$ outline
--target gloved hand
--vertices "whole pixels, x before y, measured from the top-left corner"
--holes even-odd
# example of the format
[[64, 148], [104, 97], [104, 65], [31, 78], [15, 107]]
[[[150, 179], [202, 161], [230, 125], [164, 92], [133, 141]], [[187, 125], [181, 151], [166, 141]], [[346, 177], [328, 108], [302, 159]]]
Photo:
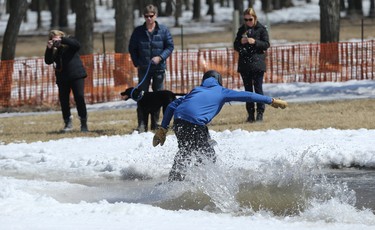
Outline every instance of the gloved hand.
[[284, 109], [288, 106], [287, 102], [280, 99], [277, 99], [273, 98], [272, 101], [271, 106], [275, 108], [279, 108]]
[[155, 147], [160, 143], [161, 147], [163, 145], [166, 139], [166, 135], [168, 131], [168, 130], [162, 127], [159, 127], [156, 131], [154, 136], [153, 139], [153, 146]]

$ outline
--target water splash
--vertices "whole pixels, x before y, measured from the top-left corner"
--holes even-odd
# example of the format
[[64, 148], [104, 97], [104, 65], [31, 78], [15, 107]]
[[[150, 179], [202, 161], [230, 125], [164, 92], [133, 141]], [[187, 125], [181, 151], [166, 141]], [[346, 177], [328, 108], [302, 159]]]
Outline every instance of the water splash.
[[215, 212], [219, 212], [232, 213], [238, 215], [248, 215], [265, 211], [274, 215], [281, 216], [295, 216], [300, 215], [306, 210], [319, 203], [323, 204], [333, 199], [353, 207], [356, 201], [354, 191], [349, 189], [346, 184], [338, 180], [328, 180], [317, 162], [310, 158], [311, 155], [316, 155], [317, 148], [307, 148], [304, 152], [292, 152], [288, 158], [283, 157], [279, 157], [271, 161], [261, 163], [257, 168], [252, 170], [235, 167], [226, 164], [219, 159], [214, 165], [209, 163], [195, 167], [190, 168], [184, 182], [174, 182], [169, 185], [165, 194], [167, 198], [156, 205], [168, 209], [186, 209], [205, 210]]

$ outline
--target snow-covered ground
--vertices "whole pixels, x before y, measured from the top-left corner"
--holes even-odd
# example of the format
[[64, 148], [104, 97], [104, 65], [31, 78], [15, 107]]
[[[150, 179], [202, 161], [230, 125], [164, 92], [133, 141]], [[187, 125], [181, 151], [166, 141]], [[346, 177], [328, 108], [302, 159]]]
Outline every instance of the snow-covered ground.
[[[152, 147], [152, 132], [113, 136], [69, 138], [44, 142], [0, 144], [0, 229], [180, 229], [294, 229], [303, 230], [311, 229], [338, 230], [375, 229], [375, 219], [374, 210], [357, 207], [357, 193], [349, 188], [346, 182], [326, 177], [326, 167], [332, 164], [342, 166], [356, 165], [371, 168], [375, 167], [375, 130], [339, 130], [330, 128], [318, 130], [287, 129], [256, 132], [237, 130], [218, 132], [210, 130], [212, 137], [219, 143], [215, 148], [218, 158], [217, 164], [190, 169], [187, 182], [155, 184], [165, 181], [177, 149], [176, 137], [170, 131], [164, 146]], [[306, 101], [375, 98], [375, 81], [350, 81], [342, 83], [323, 83], [265, 84], [267, 95], [279, 96], [288, 101]], [[317, 2], [290, 13], [295, 19], [309, 16], [308, 10], [316, 9], [311, 15], [319, 16]], [[114, 102], [89, 106], [91, 109], [126, 108], [127, 103]], [[21, 114], [0, 114], [0, 135], [5, 117]], [[284, 11], [275, 19], [284, 16]], [[271, 21], [273, 15], [267, 15]]]

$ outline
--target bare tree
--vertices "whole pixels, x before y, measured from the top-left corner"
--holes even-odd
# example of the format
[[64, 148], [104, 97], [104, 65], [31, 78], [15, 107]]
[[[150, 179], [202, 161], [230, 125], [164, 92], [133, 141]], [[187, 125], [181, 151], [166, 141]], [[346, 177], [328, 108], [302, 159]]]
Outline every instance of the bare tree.
[[191, 10], [190, 5], [190, 0], [180, 0], [183, 1], [184, 5], [185, 5], [185, 9], [186, 11], [190, 11]]
[[31, 0], [29, 7], [31, 10], [36, 12], [37, 16], [37, 22], [36, 20], [37, 25], [36, 29], [41, 29], [42, 27], [42, 21], [41, 14], [42, 10], [46, 10], [46, 2], [41, 0]]
[[116, 23], [115, 38], [115, 52], [118, 53], [124, 53], [128, 52], [128, 46], [131, 35], [134, 28], [133, 8], [134, 4], [132, 3], [135, 1], [116, 1], [115, 4], [115, 19]]
[[237, 10], [239, 13], [239, 24], [242, 24], [243, 22], [243, 13], [245, 9], [244, 8], [244, 4], [242, 0], [234, 0], [234, 10]]
[[76, 20], [75, 35], [78, 41], [80, 41], [81, 45], [80, 53], [81, 55], [92, 54], [93, 52], [93, 39], [94, 17], [94, 6], [95, 8], [94, 0], [79, 0], [81, 1], [77, 1], [76, 10]]
[[13, 69], [13, 61], [3, 61], [6, 60], [14, 60], [15, 56], [15, 52], [17, 40], [17, 38], [22, 21], [26, 13], [28, 6], [27, 0], [12, 0], [9, 4], [9, 17], [4, 35], [3, 42], [1, 57], [0, 68], [2, 70], [0, 73], [0, 84], [2, 89], [0, 95], [0, 104], [7, 106], [9, 105], [9, 101], [11, 94], [12, 77]]
[[201, 9], [201, 0], [193, 0], [193, 17], [192, 19], [196, 21], [200, 21], [201, 17], [200, 11]]
[[9, 17], [4, 35], [3, 42], [2, 52], [1, 56], [1, 60], [13, 60], [15, 57], [15, 52], [17, 40], [17, 38], [22, 21], [26, 13], [28, 7], [28, 3], [27, 0], [13, 0], [8, 4], [10, 4], [10, 8]]
[[211, 16], [211, 22], [214, 23], [215, 21], [214, 14], [215, 16], [214, 4], [214, 0], [207, 0], [208, 10], [206, 14]]
[[172, 16], [173, 14], [173, 5], [176, 5], [175, 0], [168, 0], [164, 3], [166, 4], [165, 8], [165, 12], [164, 16]]
[[[261, 1], [262, 3], [262, 11], [265, 12], [270, 12], [275, 8], [280, 7], [276, 5], [278, 4], [276, 4], [271, 2], [275, 2], [276, 1], [268, 0], [263, 0]], [[252, 5], [251, 6], [252, 8]]]
[[59, 14], [59, 0], [47, 0], [48, 7], [50, 11], [51, 15], [51, 19], [50, 28], [58, 28]]
[[369, 18], [375, 18], [375, 0], [370, 0], [370, 7], [369, 14]]
[[363, 15], [362, 4], [362, 0], [348, 0], [348, 9], [347, 13], [348, 17], [353, 19], [357, 18], [361, 18]]
[[68, 27], [68, 19], [69, 1], [67, 0], [60, 0], [59, 9], [59, 28], [63, 29], [64, 28]]
[[328, 1], [324, 0], [319, 0], [320, 10], [320, 30], [321, 52], [319, 58], [319, 67], [321, 71], [331, 71], [338, 67], [339, 59], [338, 55], [339, 51], [338, 47], [340, 27], [340, 0], [332, 0]]
[[293, 4], [292, 0], [280, 0], [281, 2], [281, 7], [286, 7], [286, 8], [294, 6], [293, 5]]
[[332, 0], [328, 1], [324, 0], [320, 0], [319, 2], [320, 8], [320, 42], [322, 43], [333, 42], [338, 42], [339, 40], [340, 26], [340, 0]]
[[176, 0], [175, 9], [176, 9], [175, 12], [174, 16], [175, 18], [175, 25], [173, 26], [178, 27], [180, 26], [179, 20], [179, 17], [183, 16], [182, 15], [182, 0]]

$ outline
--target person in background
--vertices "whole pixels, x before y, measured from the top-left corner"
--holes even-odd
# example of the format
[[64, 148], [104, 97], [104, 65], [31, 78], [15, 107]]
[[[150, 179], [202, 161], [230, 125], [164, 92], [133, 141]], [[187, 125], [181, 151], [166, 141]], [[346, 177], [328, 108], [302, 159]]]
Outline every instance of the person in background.
[[[145, 20], [144, 24], [135, 28], [131, 36], [128, 48], [134, 65], [138, 70], [138, 76], [139, 82], [138, 89], [147, 93], [152, 80], [152, 91], [159, 91], [164, 89], [164, 82], [166, 66], [166, 59], [170, 56], [174, 49], [174, 45], [172, 36], [168, 28], [156, 21], [158, 10], [155, 6], [150, 4], [144, 8], [143, 13]], [[137, 106], [138, 129], [139, 132], [147, 131], [147, 128], [143, 122], [141, 107]], [[153, 116], [151, 116], [151, 129], [156, 130], [160, 114], [160, 110]]]
[[[238, 69], [243, 81], [245, 90], [263, 95], [263, 82], [264, 74], [266, 71], [266, 62], [265, 64], [266, 51], [270, 46], [268, 33], [266, 28], [258, 21], [257, 16], [253, 8], [248, 8], [243, 12], [244, 23], [238, 30], [234, 43], [234, 49], [239, 52]], [[255, 118], [255, 105], [252, 101], [245, 104], [248, 115], [247, 121], [251, 123], [257, 121], [262, 121], [265, 108], [264, 103], [260, 102], [256, 103], [256, 110], [257, 114]]]
[[220, 73], [214, 70], [209, 70], [203, 76], [201, 85], [193, 89], [190, 93], [175, 100], [169, 104], [164, 114], [161, 125], [157, 130], [153, 138], [153, 146], [163, 145], [166, 139], [169, 124], [173, 116], [174, 124], [173, 128], [177, 139], [179, 150], [175, 156], [173, 166], [169, 173], [168, 181], [181, 181], [185, 179], [187, 167], [192, 164], [202, 164], [206, 160], [215, 163], [216, 159], [215, 153], [209, 133], [208, 129], [206, 125], [219, 113], [226, 102], [236, 101], [247, 102], [253, 102], [269, 104], [274, 107], [283, 109], [287, 107], [287, 102], [251, 92], [243, 91], [237, 91], [226, 88], [222, 86], [222, 77]]
[[75, 102], [81, 124], [81, 132], [88, 132], [87, 119], [87, 112], [84, 94], [84, 79], [88, 76], [79, 55], [80, 43], [72, 37], [67, 37], [63, 31], [56, 30], [52, 30], [49, 34], [47, 45], [45, 52], [45, 63], [49, 65], [54, 63], [56, 81], [58, 88], [60, 105], [65, 126], [62, 131], [67, 132], [72, 130], [72, 117], [70, 109], [70, 92], [73, 92]]

